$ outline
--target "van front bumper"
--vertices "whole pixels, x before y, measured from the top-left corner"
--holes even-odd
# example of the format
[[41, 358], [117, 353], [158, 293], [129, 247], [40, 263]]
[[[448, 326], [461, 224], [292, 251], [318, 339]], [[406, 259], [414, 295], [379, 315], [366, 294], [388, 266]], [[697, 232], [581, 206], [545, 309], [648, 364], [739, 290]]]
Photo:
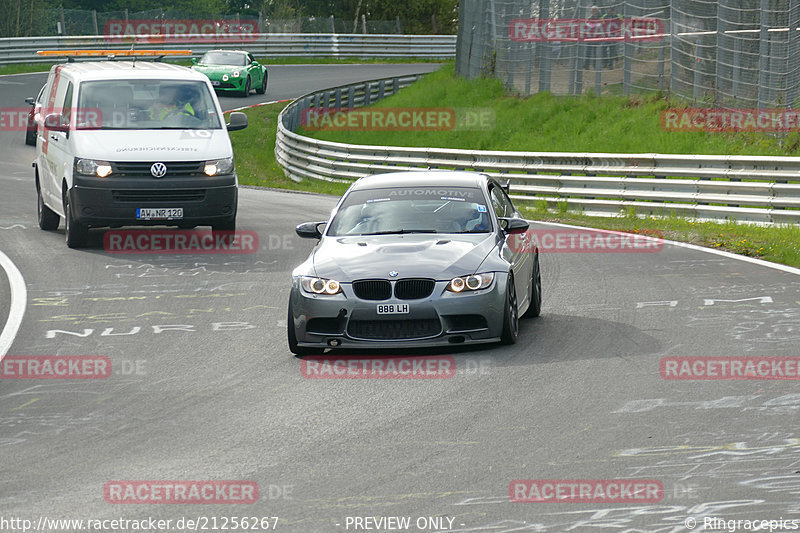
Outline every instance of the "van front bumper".
[[[157, 226], [187, 226], [222, 224], [232, 220], [236, 217], [238, 199], [237, 178], [234, 174], [220, 177], [181, 177], [156, 179], [136, 177], [124, 178], [91, 178], [75, 177], [75, 182], [69, 193], [74, 216], [79, 223], [92, 227]], [[138, 208], [183, 208], [183, 218], [167, 220], [137, 220], [136, 215]]]

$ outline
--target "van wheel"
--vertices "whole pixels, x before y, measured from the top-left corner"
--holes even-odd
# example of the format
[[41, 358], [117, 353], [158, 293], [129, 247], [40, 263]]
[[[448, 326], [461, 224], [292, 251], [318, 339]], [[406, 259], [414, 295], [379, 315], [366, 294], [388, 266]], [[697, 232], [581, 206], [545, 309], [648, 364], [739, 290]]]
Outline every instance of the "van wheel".
[[71, 248], [80, 248], [86, 246], [88, 238], [88, 227], [76, 221], [74, 218], [68, 191], [64, 198], [65, 224], [65, 234], [67, 246]]
[[60, 216], [45, 205], [40, 188], [37, 188], [37, 216], [40, 229], [48, 231], [52, 231], [58, 228], [60, 220]]
[[251, 89], [251, 78], [248, 76], [246, 80], [244, 88], [242, 93], [241, 94], [242, 97], [246, 97], [249, 96]]
[[224, 222], [212, 224], [212, 232], [219, 232], [223, 231], [230, 232], [234, 232], [236, 229], [236, 221], [235, 217]]

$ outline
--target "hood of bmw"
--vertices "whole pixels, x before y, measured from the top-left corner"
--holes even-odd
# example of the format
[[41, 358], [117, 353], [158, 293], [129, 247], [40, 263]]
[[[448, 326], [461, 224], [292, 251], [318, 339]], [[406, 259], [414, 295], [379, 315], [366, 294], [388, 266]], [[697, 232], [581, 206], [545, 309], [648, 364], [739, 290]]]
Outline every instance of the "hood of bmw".
[[377, 279], [430, 278], [441, 281], [464, 275], [475, 273], [487, 257], [497, 246], [495, 233], [477, 233], [473, 234], [419, 234], [363, 236], [324, 237], [309, 259], [311, 272], [296, 272], [347, 282], [360, 279]]

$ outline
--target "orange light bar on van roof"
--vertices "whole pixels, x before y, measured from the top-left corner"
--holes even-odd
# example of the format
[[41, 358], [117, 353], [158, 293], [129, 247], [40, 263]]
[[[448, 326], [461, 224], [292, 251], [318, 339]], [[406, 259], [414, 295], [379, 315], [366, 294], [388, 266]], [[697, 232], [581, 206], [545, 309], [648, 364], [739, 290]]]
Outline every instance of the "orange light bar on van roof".
[[174, 56], [183, 56], [192, 55], [192, 50], [46, 50], [44, 51], [37, 51], [37, 55], [53, 57], [151, 57]]

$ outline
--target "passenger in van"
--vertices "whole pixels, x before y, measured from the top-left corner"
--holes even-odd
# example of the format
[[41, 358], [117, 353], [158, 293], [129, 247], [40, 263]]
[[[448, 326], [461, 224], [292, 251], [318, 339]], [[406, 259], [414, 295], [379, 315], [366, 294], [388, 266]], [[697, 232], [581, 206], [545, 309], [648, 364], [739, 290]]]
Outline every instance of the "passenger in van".
[[175, 85], [162, 85], [159, 91], [159, 99], [150, 107], [150, 118], [153, 120], [162, 120], [174, 115], [195, 116], [195, 112], [190, 102], [185, 90]]

